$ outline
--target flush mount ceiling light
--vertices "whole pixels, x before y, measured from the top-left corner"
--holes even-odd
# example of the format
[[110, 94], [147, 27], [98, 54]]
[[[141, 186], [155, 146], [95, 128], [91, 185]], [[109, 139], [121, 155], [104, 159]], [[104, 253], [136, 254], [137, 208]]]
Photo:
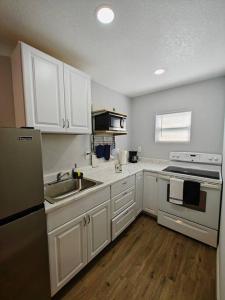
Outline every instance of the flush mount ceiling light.
[[156, 70], [155, 70], [154, 74], [157, 75], [161, 75], [165, 73], [165, 69], [158, 69]]
[[104, 6], [102, 6], [98, 8], [96, 14], [98, 21], [104, 24], [108, 24], [112, 22], [114, 19], [115, 15], [113, 11], [110, 7]]

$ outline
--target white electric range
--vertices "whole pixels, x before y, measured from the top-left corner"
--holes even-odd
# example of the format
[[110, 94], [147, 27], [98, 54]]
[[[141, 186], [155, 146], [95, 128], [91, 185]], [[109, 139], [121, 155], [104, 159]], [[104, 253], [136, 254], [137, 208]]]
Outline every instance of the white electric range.
[[[170, 165], [164, 169], [159, 178], [158, 185], [159, 183], [159, 200], [158, 223], [169, 228], [205, 243], [214, 247], [217, 247], [219, 224], [220, 208], [222, 184], [221, 168], [222, 160], [222, 156], [217, 154], [213, 154], [186, 152], [170, 152]], [[179, 205], [169, 202], [169, 198], [170, 178], [178, 178], [186, 181], [200, 182], [200, 199], [198, 205]]]

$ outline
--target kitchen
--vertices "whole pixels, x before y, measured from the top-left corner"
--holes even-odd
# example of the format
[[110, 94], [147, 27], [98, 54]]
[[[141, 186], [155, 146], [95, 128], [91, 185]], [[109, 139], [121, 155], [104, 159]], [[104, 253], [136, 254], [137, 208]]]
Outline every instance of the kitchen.
[[54, 1], [43, 2], [2, 0], [0, 4], [0, 133], [1, 153], [0, 260], [0, 299], [118, 299], [225, 299], [224, 281], [225, 277], [225, 227], [223, 197], [223, 175], [225, 91], [225, 22], [223, 14], [225, 2], [221, 0], [210, 3], [206, 1], [176, 1], [172, 4], [159, 1], [144, 1], [137, 3], [110, 1], [106, 4], [98, 1]]

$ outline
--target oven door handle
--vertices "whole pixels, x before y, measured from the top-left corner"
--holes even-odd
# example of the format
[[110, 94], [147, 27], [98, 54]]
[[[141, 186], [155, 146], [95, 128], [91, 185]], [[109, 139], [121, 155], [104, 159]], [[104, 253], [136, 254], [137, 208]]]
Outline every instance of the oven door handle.
[[[221, 186], [220, 184], [203, 182], [200, 182], [201, 186], [201, 188], [208, 188], [212, 189], [221, 190]], [[170, 176], [169, 176], [158, 174], [158, 178], [164, 179], [169, 181], [171, 179], [169, 178], [174, 176]], [[185, 180], [184, 178], [181, 179]], [[193, 181], [195, 181], [194, 179]]]
[[213, 184], [212, 182], [212, 184], [204, 182], [202, 182], [201, 185], [201, 187], [206, 188], [215, 189], [220, 190], [221, 188], [222, 187], [218, 184]]

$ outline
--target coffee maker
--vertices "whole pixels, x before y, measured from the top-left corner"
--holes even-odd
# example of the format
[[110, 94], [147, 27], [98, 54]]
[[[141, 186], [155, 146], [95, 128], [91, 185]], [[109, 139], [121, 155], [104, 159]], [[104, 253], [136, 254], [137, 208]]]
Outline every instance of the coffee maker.
[[131, 163], [137, 163], [138, 162], [138, 158], [137, 151], [129, 151], [129, 157], [128, 161]]

